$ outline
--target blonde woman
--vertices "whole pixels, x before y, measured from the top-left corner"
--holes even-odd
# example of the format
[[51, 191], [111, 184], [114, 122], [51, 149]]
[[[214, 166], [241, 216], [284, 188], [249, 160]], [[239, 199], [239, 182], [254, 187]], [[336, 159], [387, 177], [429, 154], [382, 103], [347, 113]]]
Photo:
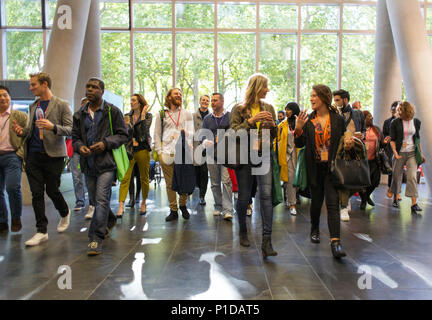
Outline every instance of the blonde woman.
[[[395, 119], [391, 122], [390, 132], [391, 142], [390, 142], [394, 157], [393, 160], [393, 174], [391, 188], [391, 192], [394, 196], [393, 207], [399, 208], [397, 195], [401, 193], [403, 167], [407, 165], [407, 180], [405, 192], [405, 196], [410, 197], [412, 201], [411, 212], [414, 214], [422, 210], [417, 204], [418, 194], [416, 176], [417, 168], [417, 164], [415, 156], [416, 149], [415, 144], [415, 140], [420, 138], [420, 133], [421, 121], [414, 117], [415, 112], [414, 107], [409, 101], [400, 102], [399, 109], [399, 118]], [[426, 160], [422, 152], [420, 142], [418, 146], [420, 150], [423, 164]]]
[[[269, 91], [268, 86], [269, 81], [267, 77], [261, 74], [254, 74], [249, 79], [244, 102], [235, 106], [232, 110], [230, 122], [230, 126], [234, 131], [245, 130], [250, 134], [250, 130], [257, 129], [260, 137], [263, 129], [270, 129], [272, 142], [277, 135], [276, 116], [273, 106], [262, 101], [266, 96]], [[277, 252], [273, 250], [271, 239], [273, 214], [272, 201], [272, 171], [271, 166], [268, 172], [262, 175], [256, 175], [257, 185], [260, 191], [260, 209], [261, 213], [263, 230], [262, 235], [262, 254], [265, 259], [268, 256], [276, 256]], [[246, 217], [246, 212], [248, 207], [251, 194], [252, 184], [252, 168], [250, 164], [242, 164], [235, 170], [238, 183], [238, 189], [237, 214], [239, 222], [240, 233], [239, 236], [241, 245], [248, 247], [250, 243], [247, 236]], [[258, 142], [257, 144], [259, 148], [263, 148]], [[270, 144], [266, 147], [270, 148]]]
[[148, 112], [150, 107], [144, 97], [140, 94], [134, 94], [131, 98], [131, 111], [126, 118], [129, 136], [129, 140], [126, 146], [128, 152], [132, 157], [130, 160], [129, 168], [125, 176], [121, 182], [119, 198], [119, 208], [117, 214], [118, 219], [122, 217], [124, 210], [124, 203], [128, 192], [132, 174], [135, 163], [137, 163], [139, 169], [140, 175], [142, 195], [142, 199], [140, 211], [140, 215], [146, 215], [146, 201], [149, 190], [149, 178], [150, 156], [150, 134], [149, 132], [152, 121], [152, 114]]

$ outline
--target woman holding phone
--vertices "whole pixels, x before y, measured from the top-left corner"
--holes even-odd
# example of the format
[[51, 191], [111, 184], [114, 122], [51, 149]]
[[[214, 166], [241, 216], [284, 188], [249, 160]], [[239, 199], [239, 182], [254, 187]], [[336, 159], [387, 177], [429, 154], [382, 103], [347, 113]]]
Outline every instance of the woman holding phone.
[[150, 143], [150, 134], [149, 132], [152, 121], [152, 114], [148, 112], [150, 107], [144, 97], [140, 94], [134, 94], [131, 98], [131, 112], [124, 117], [127, 124], [129, 135], [129, 140], [126, 146], [127, 152], [132, 154], [127, 172], [125, 176], [121, 182], [119, 196], [119, 206], [117, 214], [118, 219], [122, 217], [124, 210], [124, 204], [128, 191], [134, 166], [136, 162], [139, 169], [141, 181], [142, 199], [140, 211], [140, 215], [146, 215], [146, 201], [149, 190], [149, 180], [150, 152], [151, 148]]

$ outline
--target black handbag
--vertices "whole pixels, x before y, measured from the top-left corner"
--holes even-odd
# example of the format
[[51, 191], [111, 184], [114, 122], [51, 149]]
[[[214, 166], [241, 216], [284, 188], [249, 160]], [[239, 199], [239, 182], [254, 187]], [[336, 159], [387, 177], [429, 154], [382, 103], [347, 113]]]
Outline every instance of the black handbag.
[[386, 150], [384, 148], [380, 148], [378, 152], [378, 161], [381, 173], [385, 175], [391, 174], [392, 172], [392, 164], [390, 159], [387, 154]]
[[340, 146], [338, 151], [340, 154], [332, 163], [331, 170], [332, 178], [332, 182], [335, 187], [340, 189], [355, 190], [361, 190], [371, 185], [370, 174], [369, 166], [367, 158], [366, 150], [363, 143], [361, 142], [363, 149], [362, 155], [359, 159], [358, 155], [355, 159], [345, 159], [345, 152], [342, 146]]

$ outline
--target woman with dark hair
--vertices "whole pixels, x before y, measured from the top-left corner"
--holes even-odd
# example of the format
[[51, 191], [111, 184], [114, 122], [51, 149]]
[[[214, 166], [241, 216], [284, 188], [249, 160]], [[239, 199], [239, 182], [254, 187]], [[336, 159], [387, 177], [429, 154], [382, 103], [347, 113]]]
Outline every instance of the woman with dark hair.
[[[244, 102], [235, 106], [231, 113], [230, 126], [234, 131], [245, 130], [249, 139], [255, 138], [249, 134], [251, 130], [258, 130], [258, 137], [262, 137], [262, 129], [270, 129], [270, 141], [266, 144], [260, 139], [252, 141], [255, 150], [262, 150], [267, 147], [269, 152], [271, 147], [270, 143], [277, 136], [276, 115], [273, 106], [262, 101], [266, 96], [269, 91], [268, 86], [268, 78], [261, 74], [254, 74], [249, 79]], [[273, 214], [272, 199], [272, 169], [270, 160], [269, 169], [265, 174], [255, 175], [260, 197], [260, 209], [261, 213], [263, 230], [262, 243], [262, 254], [265, 259], [268, 256], [276, 256], [277, 252], [273, 250], [271, 239]], [[239, 224], [239, 232], [240, 244], [247, 247], [251, 245], [247, 236], [246, 214], [251, 195], [252, 183], [253, 178], [251, 164], [242, 164], [235, 170], [238, 183], [238, 190], [237, 213]]]
[[[325, 196], [326, 202], [332, 254], [336, 258], [344, 257], [345, 253], [342, 248], [340, 238], [340, 221], [339, 198], [338, 193], [332, 183], [331, 174], [331, 165], [335, 159], [340, 140], [344, 136], [345, 128], [344, 118], [338, 114], [335, 109], [331, 104], [332, 100], [332, 92], [329, 87], [320, 84], [313, 87], [310, 99], [312, 106], [313, 112], [308, 116], [306, 112], [302, 111], [297, 118], [295, 132], [295, 143], [297, 147], [305, 147], [304, 151], [307, 170], [307, 179], [311, 194], [311, 205], [310, 209], [311, 221], [311, 241], [314, 243], [320, 243], [319, 229], [321, 209]], [[352, 138], [346, 138], [344, 146], [345, 150], [350, 150], [353, 146], [354, 142]]]
[[394, 157], [393, 166], [393, 175], [391, 187], [391, 192], [394, 196], [393, 207], [399, 208], [397, 196], [401, 191], [403, 168], [406, 164], [407, 170], [407, 179], [405, 192], [405, 196], [410, 197], [412, 201], [411, 212], [414, 214], [422, 210], [417, 204], [418, 193], [416, 176], [418, 164], [416, 160], [416, 139], [418, 142], [418, 146], [421, 156], [423, 164], [426, 160], [421, 150], [420, 137], [420, 133], [421, 121], [414, 117], [415, 112], [414, 107], [409, 101], [400, 102], [399, 109], [399, 118], [393, 120], [390, 127], [391, 145]]
[[292, 184], [294, 179], [297, 163], [297, 150], [294, 141], [294, 133], [296, 116], [300, 114], [300, 109], [297, 103], [293, 102], [289, 102], [285, 107], [287, 118], [279, 124], [278, 129], [277, 144], [278, 142], [278, 160], [280, 167], [281, 165], [280, 178], [284, 184], [284, 188], [286, 204], [290, 209], [290, 215], [297, 215], [296, 206], [297, 199], [296, 196], [296, 189]]
[[368, 111], [363, 111], [365, 122], [366, 131], [364, 141], [366, 147], [369, 166], [371, 184], [364, 192], [360, 192], [361, 202], [360, 209], [365, 210], [367, 202], [371, 207], [375, 205], [370, 196], [372, 193], [379, 185], [381, 177], [381, 173], [378, 153], [380, 148], [385, 146], [388, 143], [384, 141], [384, 137], [381, 131], [377, 126], [373, 125], [373, 118], [372, 114]]
[[139, 169], [141, 181], [142, 199], [140, 211], [140, 215], [146, 215], [146, 201], [149, 190], [149, 178], [150, 156], [151, 147], [150, 144], [150, 134], [149, 132], [152, 121], [152, 114], [148, 112], [150, 107], [144, 97], [140, 94], [134, 94], [131, 98], [131, 112], [124, 118], [127, 123], [129, 135], [129, 140], [126, 146], [130, 159], [129, 167], [122, 181], [121, 182], [119, 196], [119, 206], [117, 214], [117, 217], [121, 218], [124, 211], [124, 204], [128, 191], [134, 166], [136, 162]]

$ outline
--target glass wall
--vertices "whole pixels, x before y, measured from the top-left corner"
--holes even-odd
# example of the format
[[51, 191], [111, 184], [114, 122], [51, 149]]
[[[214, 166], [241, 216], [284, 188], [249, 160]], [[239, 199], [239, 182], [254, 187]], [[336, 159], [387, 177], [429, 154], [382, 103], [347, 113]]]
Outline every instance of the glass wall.
[[[282, 109], [288, 101], [297, 101], [304, 108], [310, 108], [309, 97], [312, 85], [318, 83], [328, 84], [333, 90], [341, 87], [351, 92], [352, 100], [359, 100], [366, 109], [372, 109], [373, 97], [376, 1], [358, 0], [309, 0], [305, 1], [283, 0], [266, 1], [182, 0], [100, 0], [100, 11], [102, 34], [102, 72], [108, 89], [123, 96], [127, 111], [130, 94], [136, 92], [144, 94], [155, 111], [163, 105], [164, 95], [169, 87], [178, 86], [183, 91], [186, 108], [193, 111], [198, 108], [199, 96], [217, 91], [226, 95], [225, 104], [230, 108], [243, 99], [245, 85], [249, 76], [255, 72], [261, 72], [270, 77], [270, 91], [267, 99], [278, 109]], [[42, 69], [57, 0], [1, 0], [2, 45], [3, 77], [13, 79], [27, 78], [27, 73]], [[432, 1], [419, 1], [427, 28], [432, 36]]]

